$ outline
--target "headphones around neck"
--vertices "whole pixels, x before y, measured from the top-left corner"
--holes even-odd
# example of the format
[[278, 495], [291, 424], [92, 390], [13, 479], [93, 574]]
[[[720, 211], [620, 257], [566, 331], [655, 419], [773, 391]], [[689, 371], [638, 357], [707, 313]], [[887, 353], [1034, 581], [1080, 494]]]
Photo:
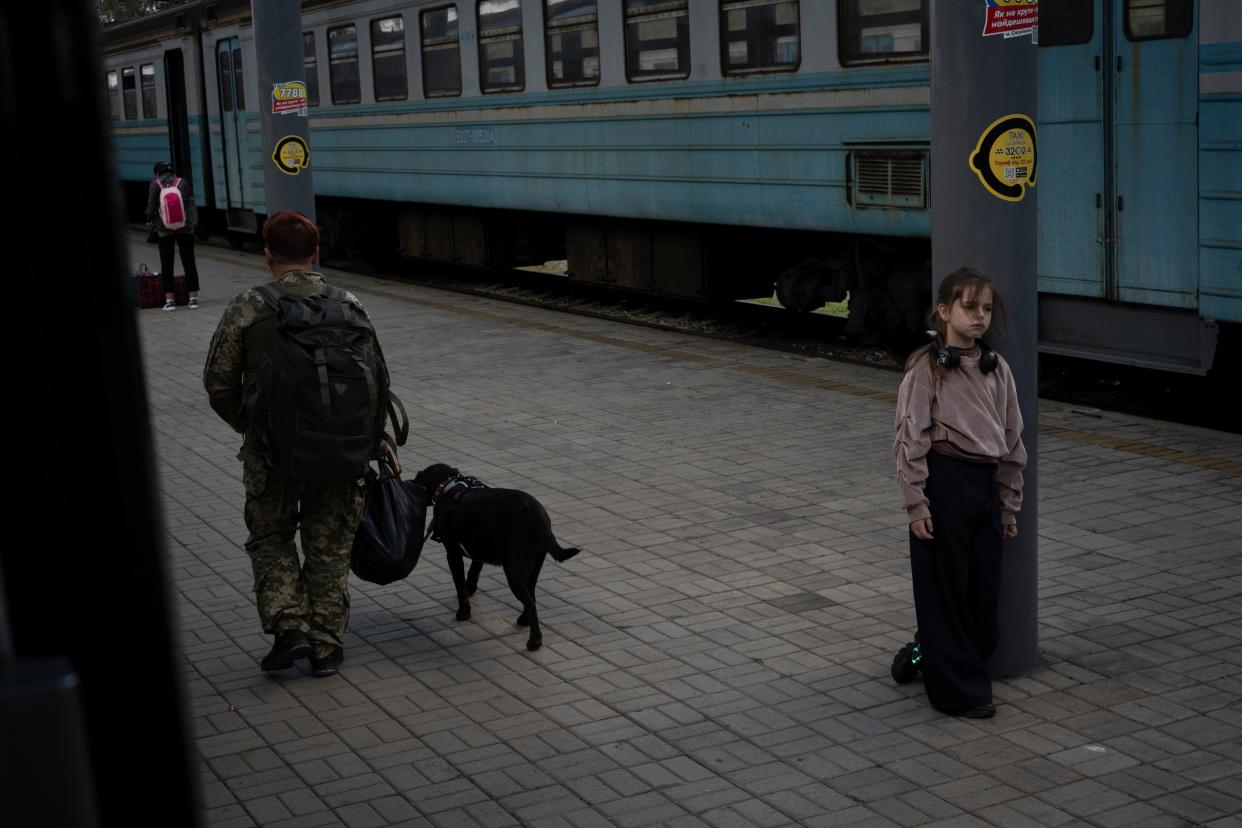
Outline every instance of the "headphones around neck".
[[[953, 346], [941, 346], [939, 334], [933, 330], [927, 330], [926, 335], [930, 338], [935, 361], [947, 370], [951, 370], [960, 366], [962, 353], [960, 349]], [[982, 374], [988, 374], [995, 370], [999, 363], [999, 355], [982, 339], [976, 339], [980, 350], [979, 367]]]

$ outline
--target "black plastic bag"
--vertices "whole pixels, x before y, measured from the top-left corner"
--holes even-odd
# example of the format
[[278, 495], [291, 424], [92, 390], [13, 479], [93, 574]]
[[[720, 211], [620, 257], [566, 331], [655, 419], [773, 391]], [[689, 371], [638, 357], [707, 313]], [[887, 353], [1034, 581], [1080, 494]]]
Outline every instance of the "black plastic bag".
[[381, 463], [382, 475], [371, 475], [366, 486], [364, 511], [354, 537], [350, 565], [352, 572], [363, 581], [383, 585], [407, 577], [418, 562], [423, 544], [427, 505], [423, 492], [411, 482], [404, 482], [389, 473], [385, 464]]

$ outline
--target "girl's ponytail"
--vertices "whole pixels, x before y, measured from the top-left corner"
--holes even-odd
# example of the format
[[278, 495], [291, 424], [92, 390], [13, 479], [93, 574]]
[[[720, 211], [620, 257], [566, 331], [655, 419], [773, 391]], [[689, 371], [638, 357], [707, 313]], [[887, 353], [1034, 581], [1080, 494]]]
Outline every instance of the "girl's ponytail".
[[[907, 373], [918, 365], [920, 361], [926, 358], [934, 377], [938, 379], [944, 376], [947, 369], [939, 363], [934, 352], [933, 343], [929, 342], [911, 353], [906, 362], [904, 369]], [[935, 330], [942, 344], [947, 334], [947, 325], [939, 316], [934, 306], [929, 312], [926, 318], [929, 331]]]

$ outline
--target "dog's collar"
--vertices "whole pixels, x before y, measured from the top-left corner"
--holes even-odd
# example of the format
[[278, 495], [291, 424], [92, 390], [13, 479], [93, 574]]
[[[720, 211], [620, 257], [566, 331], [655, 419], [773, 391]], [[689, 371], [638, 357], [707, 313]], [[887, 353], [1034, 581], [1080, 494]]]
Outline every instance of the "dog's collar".
[[435, 491], [430, 498], [433, 505], [440, 499], [446, 496], [456, 499], [471, 489], [487, 487], [484, 483], [476, 478], [465, 476], [457, 476], [446, 479]]

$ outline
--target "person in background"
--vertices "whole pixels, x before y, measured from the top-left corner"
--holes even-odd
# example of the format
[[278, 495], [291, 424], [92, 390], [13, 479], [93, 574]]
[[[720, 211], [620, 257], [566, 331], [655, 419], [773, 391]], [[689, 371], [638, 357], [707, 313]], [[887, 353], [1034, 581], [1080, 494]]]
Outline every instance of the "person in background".
[[[194, 231], [198, 218], [190, 184], [186, 179], [177, 177], [171, 164], [165, 160], [154, 164], [154, 178], [149, 187], [146, 215], [147, 224], [155, 232], [160, 253], [161, 271], [161, 283], [165, 296], [164, 311], [174, 311], [176, 307], [174, 285], [175, 248], [179, 248], [189, 296], [189, 309], [199, 308], [199, 283], [194, 250]], [[176, 186], [181, 194], [185, 212], [185, 225], [171, 230], [163, 222], [159, 207], [160, 192], [164, 187]]]

